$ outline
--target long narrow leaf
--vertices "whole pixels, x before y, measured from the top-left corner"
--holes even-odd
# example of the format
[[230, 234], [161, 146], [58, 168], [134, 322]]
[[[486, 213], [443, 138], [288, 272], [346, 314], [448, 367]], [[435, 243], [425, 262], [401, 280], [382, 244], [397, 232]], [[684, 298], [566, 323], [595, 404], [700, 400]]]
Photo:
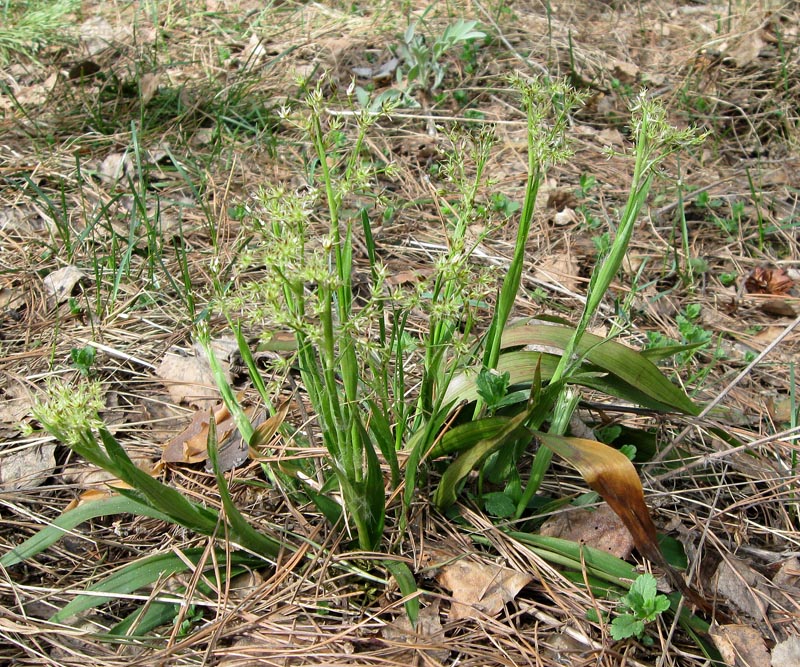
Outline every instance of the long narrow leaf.
[[213, 534], [217, 525], [217, 517], [215, 513], [190, 501], [175, 489], [157, 480], [136, 466], [110, 432], [101, 427], [100, 434], [106, 450], [118, 469], [120, 478], [146, 497], [148, 502], [156, 509], [171, 517], [173, 521], [185, 527], [205, 535]]
[[[187, 559], [191, 565], [197, 565], [206, 552], [205, 548], [193, 548], [182, 551], [183, 559], [174, 553], [159, 554], [135, 561], [121, 568], [86, 590], [87, 594], [78, 596], [50, 618], [51, 622], [61, 622], [77, 614], [100, 605], [113, 599], [119, 595], [126, 595], [153, 584], [161, 578], [188, 570]], [[255, 567], [263, 564], [260, 560], [252, 556], [233, 553], [231, 557], [232, 564], [249, 564]], [[226, 564], [227, 556], [225, 550], [217, 550], [216, 563], [221, 567]]]
[[216, 478], [226, 518], [231, 528], [231, 537], [242, 546], [264, 556], [276, 559], [281, 549], [281, 543], [274, 539], [253, 529], [233, 502], [224, 474], [220, 469], [218, 457], [218, 444], [216, 438], [216, 428], [213, 418], [209, 421], [209, 430], [207, 448], [210, 462]]
[[[634, 388], [655, 400], [687, 414], [696, 415], [700, 411], [681, 389], [672, 384], [650, 360], [636, 351], [615, 341], [602, 338], [585, 332], [575, 350], [576, 354], [621, 379]], [[504, 348], [529, 346], [554, 347], [562, 351], [566, 349], [574, 332], [573, 328], [547, 324], [537, 324], [533, 323], [508, 327], [503, 335], [502, 344]]]
[[408, 598], [404, 604], [407, 613], [412, 627], [416, 627], [417, 620], [419, 615], [419, 596], [409, 597], [418, 592], [416, 581], [410, 569], [406, 563], [399, 561], [386, 559], [382, 562], [395, 580], [403, 596]]
[[661, 552], [655, 528], [645, 501], [641, 482], [632, 463], [619, 451], [602, 443], [591, 440], [538, 432], [536, 436], [546, 446], [554, 451], [576, 468], [588, 485], [602, 497], [620, 518], [630, 533], [639, 552], [651, 561], [664, 569], [671, 582], [694, 604], [707, 611], [711, 611], [711, 605], [685, 583], [682, 577], [667, 561]]
[[441, 509], [448, 507], [456, 501], [457, 490], [460, 483], [477, 465], [493, 452], [507, 443], [513, 437], [518, 437], [519, 429], [523, 428], [530, 415], [528, 411], [523, 411], [509, 420], [495, 435], [484, 438], [467, 450], [460, 454], [444, 473], [434, 495], [434, 503]]
[[159, 519], [166, 522], [170, 521], [169, 517], [147, 505], [135, 501], [126, 497], [116, 496], [110, 496], [106, 498], [88, 502], [64, 513], [24, 542], [4, 554], [0, 560], [0, 566], [9, 567], [35, 556], [56, 542], [71, 530], [80, 524], [90, 519], [105, 516], [127, 513]]

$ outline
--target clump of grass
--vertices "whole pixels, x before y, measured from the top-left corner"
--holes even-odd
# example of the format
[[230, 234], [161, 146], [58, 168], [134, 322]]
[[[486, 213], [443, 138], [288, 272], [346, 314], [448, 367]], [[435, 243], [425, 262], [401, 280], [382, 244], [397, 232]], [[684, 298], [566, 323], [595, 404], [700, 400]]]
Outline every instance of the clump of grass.
[[[276, 372], [297, 368], [313, 411], [313, 428], [289, 433], [297, 444], [310, 446], [319, 438], [328, 456], [286, 467], [264, 465], [269, 479], [312, 501], [331, 522], [351, 526], [360, 551], [386, 550], [386, 513], [397, 511], [401, 536], [407, 510], [426, 462], [459, 454], [445, 469], [433, 498], [440, 509], [454, 503], [471, 469], [480, 468], [480, 478], [507, 485], [514, 518], [523, 518], [547, 471], [553, 451], [569, 461], [627, 522], [641, 552], [671, 572], [659, 549], [636, 472], [623, 454], [598, 442], [565, 436], [580, 395], [579, 386], [587, 386], [656, 410], [672, 409], [696, 415], [694, 404], [645, 357], [617, 343], [585, 333], [619, 268], [657, 168], [667, 154], [697, 140], [694, 132], [670, 129], [662, 107], [642, 94], [634, 108], [635, 164], [631, 192], [611, 246], [592, 276], [586, 306], [577, 325], [508, 326], [520, 284], [536, 195], [549, 167], [570, 157], [566, 131], [569, 114], [581, 98], [565, 82], [513, 79], [527, 113], [529, 174], [514, 251], [494, 306], [487, 305], [497, 275], [479, 269], [471, 262], [475, 248], [491, 228], [471, 242], [466, 231], [488, 209], [480, 200], [493, 138], [489, 131], [450, 136], [454, 151], [441, 172], [452, 190], [439, 193], [448, 242], [429, 280], [409, 291], [389, 290], [372, 229], [388, 204], [373, 188], [378, 176], [391, 177], [391, 166], [372, 160], [366, 149], [368, 133], [383, 114], [362, 109], [354, 113], [355, 139], [348, 141], [344, 118], [326, 112], [321, 85], [305, 96], [303, 114], [283, 113], [298, 129], [306, 147], [307, 182], [302, 188], [264, 187], [249, 217], [251, 240], [244, 254], [245, 264], [268, 268], [268, 277], [230, 291], [216, 275], [217, 303], [234, 326], [253, 383], [271, 410], [275, 392], [262, 377], [242, 332], [243, 325], [259, 328], [267, 345], [275, 332], [288, 330], [295, 336], [294, 356], [276, 363]], [[44, 427], [88, 460], [116, 475], [133, 489], [120, 491], [132, 512], [161, 518], [206, 536], [224, 534], [246, 550], [271, 560], [289, 543], [254, 529], [235, 507], [225, 479], [216, 465], [216, 437], [212, 425], [208, 444], [224, 514], [190, 499], [135, 467], [111, 434], [90, 419], [63, 428], [64, 393], [55, 391], [53, 407], [36, 411]], [[211, 350], [209, 325], [203, 320], [195, 333], [206, 347], [220, 388], [245, 442], [255, 444], [257, 431], [237, 402]], [[362, 302], [355, 301], [353, 286], [354, 249], [360, 233], [370, 264], [370, 282]], [[521, 456], [533, 440], [540, 444], [526, 485], [516, 473]], [[0, 564], [9, 565], [40, 550], [58, 536], [29, 541]], [[386, 564], [406, 596], [414, 592], [414, 579], [406, 565]], [[415, 336], [407, 326], [415, 308], [426, 312], [428, 328]], [[563, 562], [569, 549], [559, 544], [548, 552], [555, 562]], [[68, 606], [58, 619], [97, 603], [97, 599]], [[474, 335], [481, 317], [488, 315], [489, 327], [483, 336]], [[457, 424], [458, 406], [466, 406], [473, 419]], [[413, 621], [418, 603], [412, 595], [405, 605]], [[114, 579], [101, 585], [120, 593], [120, 584]], [[524, 350], [526, 346], [545, 348], [548, 352]], [[170, 560], [163, 571], [177, 571]], [[682, 592], [693, 595], [679, 579]]]
[[66, 16], [80, 7], [80, 0], [56, 0], [52, 2], [37, 2], [5, 3], [0, 10], [0, 59], [0, 65], [7, 65], [13, 57], [21, 56], [35, 61], [37, 52], [47, 44], [63, 42], [66, 38], [66, 30], [71, 25]]

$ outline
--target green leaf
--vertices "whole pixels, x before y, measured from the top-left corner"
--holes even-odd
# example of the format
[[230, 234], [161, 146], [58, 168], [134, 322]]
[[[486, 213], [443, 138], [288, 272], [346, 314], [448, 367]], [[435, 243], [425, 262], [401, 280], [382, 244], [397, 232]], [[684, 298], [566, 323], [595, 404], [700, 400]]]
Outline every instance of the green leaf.
[[618, 586], [627, 586], [626, 582], [636, 577], [635, 570], [631, 564], [604, 551], [565, 539], [513, 531], [508, 535], [521, 543], [549, 562], [560, 564], [573, 569], [582, 575], [586, 573]]
[[513, 499], [503, 492], [493, 492], [483, 494], [484, 506], [487, 513], [499, 518], [507, 518], [513, 516], [516, 510], [516, 504]]
[[519, 437], [525, 422], [530, 416], [527, 410], [507, 420], [504, 426], [492, 436], [481, 440], [459, 455], [443, 474], [434, 496], [434, 502], [440, 510], [453, 504], [456, 500], [457, 489], [460, 483], [477, 465], [498, 448], [508, 444], [510, 440]]
[[276, 558], [281, 550], [282, 544], [278, 541], [252, 528], [236, 507], [233, 501], [224, 475], [219, 468], [215, 421], [212, 417], [209, 421], [209, 430], [207, 442], [208, 457], [216, 478], [226, 518], [230, 526], [232, 539], [242, 546], [261, 555], [271, 558]]
[[630, 591], [625, 597], [631, 609], [635, 611], [643, 609], [653, 601], [658, 593], [657, 590], [657, 582], [654, 576], [648, 573], [640, 575], [636, 578], [631, 586]]
[[419, 596], [410, 597], [418, 592], [416, 581], [409, 567], [405, 562], [393, 560], [385, 559], [383, 563], [397, 583], [400, 590], [404, 597], [410, 598], [404, 602], [405, 609], [411, 623], [412, 627], [416, 627], [419, 611]]
[[[697, 415], [700, 411], [682, 390], [671, 383], [651, 361], [635, 350], [613, 340], [607, 339], [584, 332], [575, 350], [576, 354], [622, 380], [635, 390], [643, 393], [651, 399], [687, 414]], [[525, 323], [508, 327], [502, 334], [502, 348], [529, 346], [554, 347], [565, 350], [574, 332], [574, 328], [548, 324]]]
[[[123, 567], [86, 589], [86, 595], [79, 595], [50, 618], [50, 622], [59, 623], [79, 613], [93, 608], [111, 600], [120, 595], [128, 594], [152, 584], [164, 577], [188, 570], [189, 566], [184, 560], [195, 566], [207, 555], [205, 548], [193, 548], [182, 551], [183, 559], [174, 553], [158, 554], [135, 561]], [[234, 553], [230, 555], [232, 564], [249, 564], [255, 567], [263, 564], [262, 560], [246, 554]], [[209, 562], [216, 562], [220, 567], [220, 576], [224, 577], [224, 569], [228, 556], [225, 550], [219, 549], [216, 553], [216, 559], [209, 558]], [[204, 569], [204, 571], [213, 571], [213, 565]], [[95, 595], [98, 593], [108, 593], [108, 595]]]
[[644, 623], [633, 615], [627, 614], [623, 614], [614, 618], [610, 627], [610, 632], [613, 639], [620, 640], [632, 637], [641, 637], [644, 632]]
[[501, 373], [494, 369], [488, 369], [484, 367], [480, 371], [476, 379], [477, 394], [485, 403], [488, 411], [493, 412], [504, 399], [508, 390], [510, 374], [508, 371]]
[[370, 543], [369, 548], [376, 550], [383, 536], [385, 520], [385, 509], [386, 501], [383, 472], [372, 442], [369, 438], [359, 420], [358, 423], [361, 428], [367, 468], [364, 486], [364, 497], [365, 505], [364, 510], [367, 514], [367, 523]]
[[7, 568], [34, 556], [49, 547], [78, 525], [92, 518], [126, 513], [154, 518], [167, 522], [172, 521], [169, 517], [149, 506], [121, 496], [110, 496], [110, 497], [88, 502], [64, 513], [24, 542], [4, 554], [0, 560], [0, 567]]
[[99, 432], [109, 457], [113, 462], [119, 478], [140, 492], [151, 506], [169, 516], [173, 522], [205, 535], [213, 535], [217, 526], [217, 517], [216, 513], [186, 499], [180, 492], [162, 483], [136, 466], [110, 432], [102, 427]]

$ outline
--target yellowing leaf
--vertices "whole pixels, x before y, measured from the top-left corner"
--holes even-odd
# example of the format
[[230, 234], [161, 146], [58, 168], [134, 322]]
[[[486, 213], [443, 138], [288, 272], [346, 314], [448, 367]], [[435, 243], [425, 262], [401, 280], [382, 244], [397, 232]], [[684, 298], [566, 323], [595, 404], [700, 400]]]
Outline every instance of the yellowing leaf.
[[664, 569], [671, 581], [689, 601], [708, 612], [712, 609], [709, 603], [687, 585], [680, 574], [669, 565], [663, 555], [658, 544], [656, 530], [645, 502], [641, 482], [631, 462], [619, 451], [602, 443], [588, 439], [569, 437], [537, 432], [536, 437], [546, 446], [573, 465], [592, 489], [601, 495], [623, 522], [630, 533], [639, 552], [651, 561]]

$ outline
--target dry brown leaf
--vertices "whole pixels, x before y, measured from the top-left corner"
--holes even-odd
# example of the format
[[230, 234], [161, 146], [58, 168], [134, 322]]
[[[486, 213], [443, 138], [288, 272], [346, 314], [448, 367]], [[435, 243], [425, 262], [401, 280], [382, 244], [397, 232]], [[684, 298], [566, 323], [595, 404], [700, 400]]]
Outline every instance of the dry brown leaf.
[[156, 73], [145, 73], [140, 79], [139, 83], [140, 93], [142, 104], [146, 105], [154, 96], [158, 89], [160, 82], [160, 76]]
[[553, 253], [545, 258], [537, 264], [534, 270], [534, 277], [538, 280], [552, 284], [558, 284], [572, 292], [577, 292], [579, 288], [579, 282], [578, 278], [580, 270], [577, 260], [572, 254], [564, 253]]
[[758, 32], [754, 31], [750, 31], [742, 35], [732, 47], [725, 50], [726, 55], [732, 58], [739, 68], [745, 67], [757, 59], [765, 43]]
[[721, 562], [710, 582], [711, 590], [728, 601], [731, 605], [755, 620], [764, 620], [768, 609], [769, 591], [768, 580], [752, 568], [743, 560], [731, 557]]
[[56, 444], [41, 444], [27, 445], [16, 451], [0, 455], [0, 488], [6, 491], [31, 489], [41, 485], [50, 477], [56, 464], [54, 452], [55, 454]]
[[102, 180], [109, 184], [114, 185], [123, 177], [129, 174], [133, 171], [133, 163], [130, 157], [124, 153], [110, 153], [102, 162], [98, 168], [98, 174]]
[[640, 479], [630, 460], [617, 450], [595, 440], [538, 433], [537, 437], [577, 469], [590, 488], [599, 493], [624, 523], [630, 533], [639, 552], [652, 562], [662, 567], [670, 580], [691, 603], [708, 612], [712, 611], [711, 605], [687, 584], [679, 573], [665, 559], [658, 544], [657, 533], [644, 498], [644, 494]]
[[800, 636], [793, 636], [777, 644], [772, 651], [771, 660], [771, 667], [797, 667], [800, 663]]
[[214, 377], [207, 362], [198, 356], [183, 356], [167, 353], [156, 371], [156, 375], [165, 381], [166, 387], [173, 401], [177, 404], [187, 404], [202, 409], [207, 409], [213, 406], [219, 400], [219, 393], [215, 383]]
[[798, 313], [795, 307], [788, 300], [780, 299], [772, 299], [761, 302], [759, 305], [761, 311], [768, 315], [780, 317], [796, 317]]
[[84, 44], [89, 54], [94, 55], [103, 51], [111, 45], [115, 39], [115, 31], [113, 27], [106, 18], [99, 16], [94, 16], [80, 25], [79, 30], [80, 39]]
[[448, 617], [449, 622], [467, 618], [481, 619], [486, 616], [495, 617], [509, 601], [514, 600], [519, 591], [533, 579], [531, 575], [497, 565], [482, 563], [465, 559], [460, 559], [441, 568], [437, 578], [438, 583], [451, 592], [453, 601]]
[[3, 374], [8, 378], [8, 383], [5, 389], [0, 392], [0, 424], [6, 424], [16, 430], [23, 419], [30, 414], [33, 403], [33, 397], [24, 384], [15, 378], [7, 374]]
[[713, 627], [710, 634], [725, 663], [731, 667], [770, 667], [770, 657], [764, 639], [758, 631], [750, 626], [746, 625], [731, 624]]
[[624, 559], [629, 556], [634, 545], [632, 536], [620, 518], [606, 503], [594, 509], [577, 508], [557, 514], [544, 522], [539, 531], [542, 535], [565, 539], [602, 550]]
[[[211, 416], [211, 412], [203, 410], [197, 410], [194, 414], [189, 424], [183, 431], [168, 442], [162, 454], [162, 460], [168, 463], [196, 463], [207, 459], [207, 441]], [[213, 410], [213, 415], [217, 429], [217, 437], [220, 442], [229, 434], [233, 425], [230, 414], [223, 403], [219, 403]]]
[[62, 303], [68, 300], [77, 284], [81, 282], [89, 279], [89, 275], [74, 266], [70, 265], [54, 271], [47, 275], [43, 280], [44, 287], [48, 295], [48, 301], [53, 305]]
[[384, 639], [390, 642], [414, 645], [408, 650], [392, 656], [394, 660], [407, 659], [411, 665], [418, 653], [425, 653], [424, 664], [428, 664], [430, 659], [442, 662], [448, 658], [450, 651], [446, 646], [446, 640], [439, 613], [440, 599], [435, 599], [433, 603], [421, 610], [418, 616], [416, 628], [413, 628], [407, 615], [403, 614], [382, 629], [381, 634]]
[[780, 268], [757, 267], [750, 272], [745, 281], [745, 287], [748, 293], [759, 294], [784, 295], [793, 287], [794, 283], [785, 270]]
[[291, 398], [282, 402], [275, 414], [267, 419], [262, 423], [256, 426], [250, 445], [256, 454], [262, 449], [268, 446], [273, 437], [285, 420], [291, 403]]

